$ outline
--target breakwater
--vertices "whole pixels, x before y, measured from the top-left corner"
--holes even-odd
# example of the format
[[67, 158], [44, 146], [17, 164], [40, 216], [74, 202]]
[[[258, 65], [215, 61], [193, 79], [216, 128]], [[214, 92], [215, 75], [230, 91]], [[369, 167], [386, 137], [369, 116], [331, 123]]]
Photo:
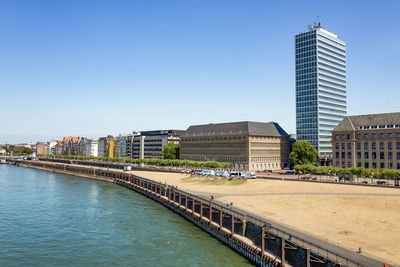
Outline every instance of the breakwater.
[[115, 169], [86, 166], [72, 165], [39, 161], [9, 161], [13, 164], [70, 174], [112, 182], [126, 187], [145, 195], [177, 213], [201, 228], [241, 254], [258, 266], [383, 266], [380, 262], [333, 245], [305, 234], [293, 230], [236, 208], [230, 209], [223, 204], [209, 199], [196, 196], [182, 190], [179, 190], [168, 185], [144, 178]]

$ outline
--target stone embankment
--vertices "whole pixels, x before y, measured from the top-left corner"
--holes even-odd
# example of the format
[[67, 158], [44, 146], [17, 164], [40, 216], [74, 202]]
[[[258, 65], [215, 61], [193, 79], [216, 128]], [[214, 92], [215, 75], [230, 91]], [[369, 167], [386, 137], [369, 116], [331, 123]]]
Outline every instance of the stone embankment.
[[212, 199], [197, 196], [175, 188], [167, 184], [158, 182], [124, 172], [123, 170], [72, 164], [23, 160], [9, 160], [8, 163], [16, 165], [78, 176], [115, 183], [136, 191], [158, 202], [193, 223], [242, 255], [257, 266], [298, 266], [302, 267], [315, 266], [383, 266], [379, 261], [337, 246], [311, 236], [257, 216], [236, 208], [230, 208]]

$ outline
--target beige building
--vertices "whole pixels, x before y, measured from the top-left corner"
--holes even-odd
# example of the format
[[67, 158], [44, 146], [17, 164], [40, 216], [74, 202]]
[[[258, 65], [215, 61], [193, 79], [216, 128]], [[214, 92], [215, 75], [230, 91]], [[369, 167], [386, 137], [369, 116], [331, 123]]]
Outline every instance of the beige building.
[[333, 166], [342, 167], [358, 167], [378, 169], [400, 169], [400, 113], [388, 113], [384, 114], [375, 114], [356, 116], [346, 116], [333, 131], [332, 134], [333, 158]]
[[279, 169], [288, 166], [289, 146], [289, 136], [278, 124], [273, 122], [265, 123], [244, 121], [246, 122], [238, 122], [202, 125], [191, 126], [181, 135], [180, 144], [180, 157], [182, 160], [207, 161], [227, 162], [231, 164], [231, 168], [236, 169], [256, 171], [267, 169]]

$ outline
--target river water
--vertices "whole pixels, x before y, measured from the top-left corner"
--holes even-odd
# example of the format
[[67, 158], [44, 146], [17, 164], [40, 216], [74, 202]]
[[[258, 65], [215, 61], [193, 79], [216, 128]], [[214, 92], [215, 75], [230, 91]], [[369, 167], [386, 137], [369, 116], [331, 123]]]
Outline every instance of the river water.
[[59, 174], [16, 166], [0, 165], [0, 266], [251, 266], [248, 261], [209, 235], [161, 205], [133, 191], [114, 184], [67, 175]]

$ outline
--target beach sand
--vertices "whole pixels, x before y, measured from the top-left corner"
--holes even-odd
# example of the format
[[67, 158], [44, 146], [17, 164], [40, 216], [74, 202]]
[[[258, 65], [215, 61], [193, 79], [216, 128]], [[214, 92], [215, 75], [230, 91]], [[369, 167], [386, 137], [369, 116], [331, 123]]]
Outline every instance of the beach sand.
[[400, 190], [392, 188], [382, 188], [372, 187], [290, 181], [257, 179], [247, 181], [243, 184], [237, 185], [224, 184], [220, 185], [183, 181], [189, 174], [166, 173], [162, 172], [132, 171], [136, 175], [172, 185], [199, 195], [208, 196], [213, 195], [216, 200], [226, 203], [234, 202], [234, 206], [313, 235], [354, 251], [361, 247], [364, 254], [391, 262], [400, 265]]

